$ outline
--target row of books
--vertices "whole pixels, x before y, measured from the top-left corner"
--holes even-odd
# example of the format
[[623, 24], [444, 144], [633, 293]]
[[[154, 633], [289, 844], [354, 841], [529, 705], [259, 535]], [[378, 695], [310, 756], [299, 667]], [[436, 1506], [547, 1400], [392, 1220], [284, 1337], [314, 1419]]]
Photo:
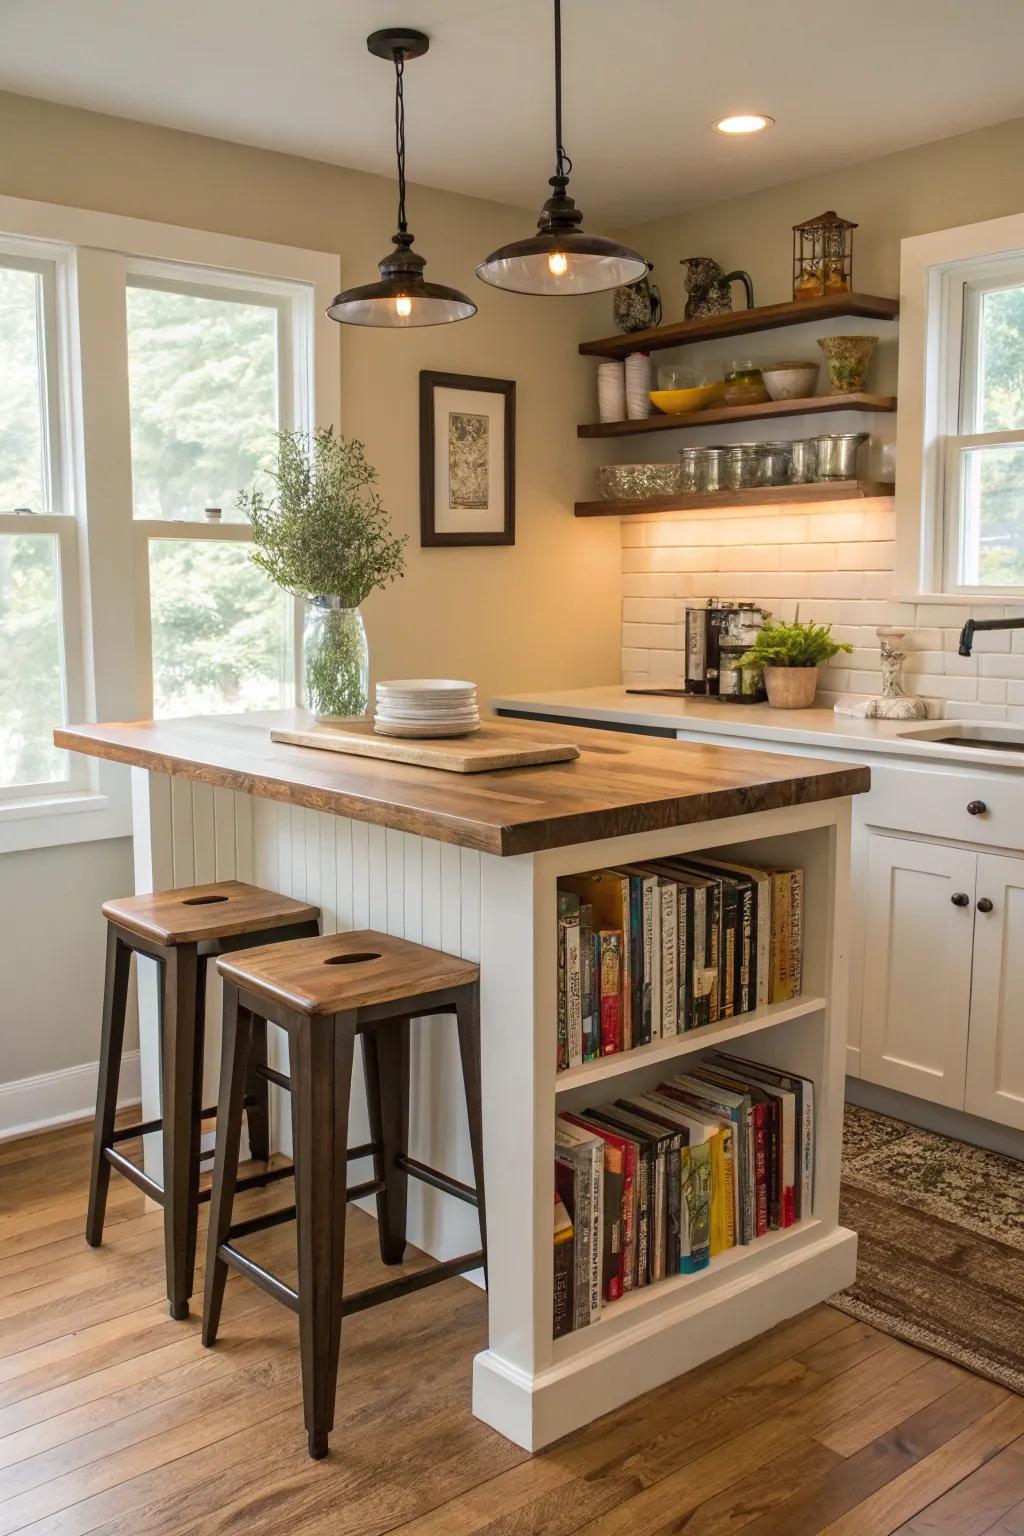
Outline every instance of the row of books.
[[560, 878], [558, 888], [558, 971], [557, 1068], [562, 1071], [600, 1056], [617, 1053], [798, 995], [801, 991], [803, 872], [798, 869], [769, 869], [702, 855], [669, 859]]
[[554, 1337], [597, 1322], [603, 1310], [629, 1292], [676, 1274], [699, 1272], [727, 1249], [753, 1243], [812, 1214], [814, 1166], [814, 1085], [810, 1079], [717, 1050], [655, 1088], [575, 1113], [558, 1114], [555, 1129]]

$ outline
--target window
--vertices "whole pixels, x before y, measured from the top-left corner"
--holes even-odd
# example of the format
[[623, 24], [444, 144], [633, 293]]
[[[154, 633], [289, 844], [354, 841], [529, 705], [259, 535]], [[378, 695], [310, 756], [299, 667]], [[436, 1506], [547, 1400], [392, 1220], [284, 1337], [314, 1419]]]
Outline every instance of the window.
[[325, 314], [342, 282], [337, 256], [0, 195], [0, 852], [121, 836], [131, 830], [128, 776], [120, 766], [55, 749], [52, 732], [64, 722], [251, 710], [293, 703], [301, 654], [301, 605], [277, 589], [250, 560], [250, 527], [235, 507], [238, 490], [259, 481], [276, 451], [275, 432], [338, 422], [340, 330]]
[[23, 798], [39, 791], [58, 792], [82, 783], [85, 770], [52, 745], [52, 728], [67, 719], [70, 692], [66, 653], [80, 647], [71, 604], [64, 593], [77, 574], [76, 526], [63, 501], [55, 262], [13, 249], [0, 250], [0, 525], [0, 799]]
[[942, 468], [942, 564], [944, 589], [950, 592], [1017, 593], [1024, 589], [1024, 256], [1014, 259], [955, 268], [946, 274], [944, 353], [947, 373]]
[[152, 714], [158, 717], [279, 707], [295, 700], [296, 608], [248, 559], [249, 525], [235, 507], [240, 488], [269, 480], [265, 471], [276, 453], [275, 433], [295, 427], [297, 391], [291, 359], [303, 353], [301, 290], [280, 285], [265, 291], [226, 275], [208, 272], [169, 275], [151, 266], [129, 269], [126, 297], [133, 514], [139, 540], [136, 572], [142, 611], [148, 610]]

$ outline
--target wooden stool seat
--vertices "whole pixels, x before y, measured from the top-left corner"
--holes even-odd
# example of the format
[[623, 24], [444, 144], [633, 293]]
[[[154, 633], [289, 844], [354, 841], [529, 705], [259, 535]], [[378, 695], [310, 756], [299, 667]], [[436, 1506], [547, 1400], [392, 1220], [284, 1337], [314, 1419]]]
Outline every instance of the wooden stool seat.
[[252, 950], [236, 951], [217, 960], [220, 974], [250, 994], [311, 1016], [365, 1009], [404, 999], [424, 999], [479, 980], [479, 967], [471, 962], [386, 934], [367, 930], [281, 943]]
[[127, 931], [161, 946], [201, 943], [315, 921], [320, 916], [318, 907], [233, 879], [203, 885], [109, 900], [102, 905], [103, 916]]
[[[229, 1266], [298, 1313], [305, 1420], [311, 1457], [325, 1456], [334, 1417], [342, 1317], [486, 1265], [478, 965], [374, 930], [304, 939], [221, 955], [216, 964], [224, 980], [224, 1019], [218, 1116], [225, 1130], [217, 1142], [207, 1250], [203, 1343], [211, 1346], [216, 1338]], [[255, 1015], [284, 1028], [289, 1042], [290, 1076], [262, 1068], [271, 1081], [292, 1092], [295, 1206], [235, 1223], [232, 1209], [237, 1180], [238, 1147]], [[380, 1254], [385, 1265], [400, 1264], [406, 1248], [407, 1187], [410, 1176], [477, 1208], [480, 1220], [480, 1249], [352, 1294], [343, 1294], [346, 1202], [376, 1195]], [[475, 1184], [470, 1186], [409, 1156], [410, 1023], [418, 1017], [453, 1013], [457, 1022]], [[297, 1231], [298, 1289], [294, 1288], [236, 1247], [236, 1240], [294, 1217]], [[362, 1049], [371, 1141], [357, 1148], [348, 1145], [349, 1099], [356, 1038]], [[347, 1185], [347, 1162], [372, 1156], [374, 1179], [355, 1186]]]

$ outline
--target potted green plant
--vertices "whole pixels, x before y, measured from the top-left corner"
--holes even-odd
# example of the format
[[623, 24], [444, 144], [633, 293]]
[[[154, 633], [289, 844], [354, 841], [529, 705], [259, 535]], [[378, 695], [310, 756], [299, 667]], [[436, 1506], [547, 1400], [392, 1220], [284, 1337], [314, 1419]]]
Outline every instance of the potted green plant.
[[376, 470], [367, 461], [362, 442], [346, 440], [329, 428], [316, 428], [311, 439], [303, 432], [280, 433], [277, 466], [269, 472], [277, 491], [268, 498], [258, 487], [240, 492], [237, 503], [253, 529], [252, 560], [282, 589], [304, 600], [306, 607], [303, 644], [306, 705], [321, 721], [365, 716], [368, 707], [369, 656], [361, 605], [372, 590], [382, 588], [404, 573], [404, 538], [391, 534], [389, 517], [375, 488]]
[[818, 666], [841, 652], [851, 652], [851, 645], [834, 641], [831, 636], [831, 626], [795, 621], [791, 623], [767, 621], [757, 635], [754, 646], [740, 658], [740, 666], [759, 666], [763, 672], [769, 705], [779, 708], [804, 708], [813, 705], [817, 684]]

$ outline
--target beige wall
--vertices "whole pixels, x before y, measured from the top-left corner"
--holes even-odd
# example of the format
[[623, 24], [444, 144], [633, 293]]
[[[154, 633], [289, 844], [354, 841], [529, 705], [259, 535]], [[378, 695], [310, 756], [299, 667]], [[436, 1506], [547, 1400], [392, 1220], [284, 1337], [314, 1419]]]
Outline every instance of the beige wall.
[[[572, 505], [584, 486], [586, 457], [574, 431], [589, 390], [589, 373], [576, 354], [576, 341], [606, 322], [607, 300], [573, 300], [564, 304], [499, 294], [474, 278], [474, 265], [495, 246], [532, 230], [531, 213], [413, 186], [409, 194], [410, 223], [433, 278], [468, 290], [481, 306], [476, 318], [453, 326], [394, 334], [345, 328], [342, 338], [342, 430], [364, 440], [396, 527], [410, 535], [407, 577], [367, 605], [375, 675], [455, 675], [478, 680], [484, 697], [502, 690], [604, 681], [615, 672], [618, 644], [618, 543], [615, 527], [573, 520]], [[338, 253], [346, 285], [370, 281], [394, 231], [395, 193], [392, 181], [327, 165], [0, 93], [0, 141], [9, 148], [0, 166], [0, 193], [78, 206]], [[423, 368], [510, 378], [517, 381], [518, 445], [517, 544], [509, 549], [421, 550], [418, 541], [418, 372]]]
[[[478, 680], [484, 697], [503, 691], [605, 682], [618, 667], [620, 604], [618, 529], [572, 518], [572, 502], [583, 494], [587, 454], [574, 435], [589, 392], [589, 371], [576, 355], [576, 340], [606, 327], [607, 301], [573, 300], [564, 305], [497, 294], [474, 278], [474, 263], [498, 245], [532, 229], [531, 213], [413, 187], [409, 218], [432, 277], [472, 292], [481, 309], [472, 322], [395, 335], [346, 328], [341, 338], [342, 430], [364, 440], [396, 527], [409, 534], [407, 577], [367, 605], [375, 675], [456, 675]], [[390, 180], [0, 93], [0, 193], [339, 253], [345, 284], [371, 281], [393, 233], [395, 194]], [[0, 903], [25, 914], [25, 923], [6, 928], [0, 971], [7, 979], [0, 1009], [0, 1085], [96, 1059], [102, 967], [101, 898], [131, 890], [131, 844], [122, 841], [6, 856], [0, 859]], [[418, 531], [418, 372], [424, 368], [516, 379], [518, 444], [517, 544], [492, 550], [421, 550]], [[53, 892], [59, 893], [60, 953], [51, 952]]]
[[[935, 713], [961, 717], [1024, 721], [1024, 649], [1007, 634], [987, 635], [967, 660], [956, 653], [960, 627], [973, 610], [960, 603], [938, 605], [900, 601], [895, 576], [895, 521], [892, 499], [864, 502], [797, 504], [740, 516], [695, 514], [622, 520], [623, 600], [622, 676], [629, 683], [678, 683], [683, 675], [682, 625], [684, 605], [716, 596], [754, 599], [780, 615], [833, 623], [835, 636], [855, 647], [824, 674], [820, 703], [831, 703], [840, 693], [873, 694], [880, 690], [877, 625], [898, 623], [910, 629], [907, 681]], [[901, 238], [1024, 210], [1024, 119], [674, 216], [630, 233], [636, 244], [654, 261], [666, 301], [666, 318], [681, 318], [683, 295], [677, 260], [688, 255], [711, 255], [729, 269], [749, 269], [759, 305], [790, 298], [792, 224], [830, 208], [859, 223], [854, 246], [854, 283], [861, 292], [897, 295]], [[768, 332], [742, 344], [753, 358], [818, 356], [813, 337], [836, 329], [824, 323], [804, 331]], [[868, 388], [895, 390], [895, 336], [884, 339], [873, 362]], [[891, 438], [893, 418], [844, 415], [817, 430], [871, 430]], [[885, 332], [894, 328], [867, 321], [846, 321], [843, 328]], [[708, 352], [709, 365], [736, 353], [736, 342]], [[804, 429], [797, 417], [780, 425], [779, 436], [799, 436]], [[678, 443], [662, 438], [656, 456], [671, 458]], [[694, 347], [673, 355], [696, 361], [705, 350]], [[755, 435], [750, 427], [729, 429], [736, 440]], [[987, 606], [973, 616], [995, 617], [1001, 609]], [[723, 441], [722, 429], [708, 429], [701, 436]], [[1004, 610], [1011, 616], [1024, 611], [1019, 603]]]
[[[910, 236], [1018, 212], [1024, 207], [1024, 122], [1024, 118], [852, 166], [828, 174], [802, 179], [656, 221], [629, 231], [631, 240], [654, 262], [665, 300], [665, 319], [681, 319], [684, 299], [679, 258], [710, 254], [728, 269], [746, 269], [752, 275], [757, 305], [791, 299], [792, 225], [830, 208], [860, 225], [854, 236], [854, 286], [861, 292], [894, 295], [899, 291], [900, 239]], [[742, 155], [744, 146], [738, 141], [734, 151]]]

